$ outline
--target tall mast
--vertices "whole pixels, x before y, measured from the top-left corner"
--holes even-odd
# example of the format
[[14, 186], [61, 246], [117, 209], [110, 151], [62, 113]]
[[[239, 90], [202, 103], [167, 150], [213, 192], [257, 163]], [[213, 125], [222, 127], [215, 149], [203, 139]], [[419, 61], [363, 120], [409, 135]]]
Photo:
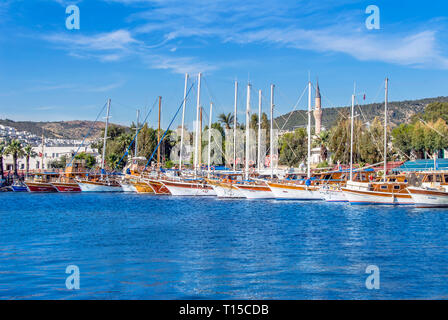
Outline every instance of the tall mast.
[[201, 105], [200, 109], [200, 113], [199, 128], [199, 134], [198, 157], [198, 164], [201, 171], [202, 169], [202, 126], [203, 109]]
[[210, 110], [209, 119], [208, 138], [208, 176], [210, 179], [211, 168], [210, 170], [211, 162], [211, 131], [212, 119], [213, 103], [210, 103]]
[[247, 91], [246, 112], [246, 148], [245, 167], [245, 171], [246, 179], [250, 178], [249, 177], [249, 168], [250, 148], [250, 127], [249, 129], [250, 123], [250, 103], [251, 87], [250, 82], [247, 86]]
[[199, 127], [199, 123], [200, 103], [200, 99], [201, 79], [201, 73], [199, 73], [198, 76], [197, 100], [196, 117], [196, 128], [195, 144], [194, 161], [194, 165], [195, 173], [197, 172], [198, 168], [198, 162], [199, 156], [198, 158], [199, 146], [199, 134], [200, 136]]
[[101, 169], [101, 178], [103, 175], [105, 164], [106, 146], [106, 144], [108, 131], [108, 127], [110, 111], [111, 100], [109, 97], [107, 104], [107, 111], [105, 123], [105, 128], [104, 137], [102, 154]]
[[185, 74], [184, 94], [183, 106], [182, 115], [181, 134], [180, 154], [179, 165], [179, 170], [183, 169], [182, 168], [182, 158], [184, 139], [184, 122], [185, 118], [186, 100], [187, 91], [188, 77], [188, 73]]
[[42, 148], [41, 157], [41, 164], [42, 164], [41, 168], [41, 172], [45, 171], [44, 170], [44, 146], [45, 142], [44, 135], [44, 129], [42, 129], [42, 146], [41, 150]]
[[137, 115], [136, 130], [135, 145], [134, 156], [137, 157], [138, 153], [138, 139], [139, 125], [139, 121], [140, 111], [141, 110], [137, 109]]
[[388, 78], [386, 78], [385, 83], [385, 112], [384, 131], [384, 182], [386, 181], [387, 165], [387, 119], [388, 99]]
[[355, 93], [353, 93], [352, 96], [351, 118], [351, 128], [350, 154], [350, 181], [354, 180], [353, 179], [353, 138], [354, 132], [353, 134], [354, 128], [354, 111], [355, 97]]
[[162, 98], [163, 97], [159, 96], [159, 100], [158, 117], [158, 134], [157, 132], [158, 140], [158, 145], [159, 147], [157, 149], [157, 167], [160, 168], [160, 142], [161, 136], [160, 138], [161, 130], [161, 102]]
[[235, 81], [235, 86], [234, 105], [234, 119], [233, 138], [233, 169], [236, 170], [236, 140], [237, 120], [237, 105], [238, 87], [238, 83], [239, 82]]
[[270, 102], [271, 106], [270, 107], [270, 160], [271, 174], [271, 178], [273, 178], [273, 140], [273, 119], [274, 99], [274, 84], [271, 84], [271, 95]]
[[262, 92], [263, 91], [259, 90], [259, 97], [258, 124], [258, 140], [257, 142], [258, 146], [257, 161], [258, 167], [258, 171], [262, 170], [261, 169], [261, 119], [262, 101]]
[[310, 178], [311, 176], [310, 162], [311, 156], [311, 85], [312, 87], [311, 81], [309, 81], [308, 99], [308, 125], [307, 129], [308, 139], [308, 148], [307, 167], [307, 178]]

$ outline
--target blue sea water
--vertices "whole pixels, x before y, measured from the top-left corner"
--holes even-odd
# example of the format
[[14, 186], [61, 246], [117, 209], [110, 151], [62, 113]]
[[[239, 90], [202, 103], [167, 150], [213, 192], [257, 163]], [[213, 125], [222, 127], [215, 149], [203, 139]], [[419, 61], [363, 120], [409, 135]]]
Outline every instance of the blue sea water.
[[[124, 194], [32, 194], [4, 193], [0, 196], [0, 299], [416, 299], [448, 299], [448, 210], [405, 207], [351, 206], [343, 203], [229, 200]], [[367, 265], [377, 265], [380, 271], [380, 290], [368, 290], [365, 286]], [[68, 290], [64, 282], [68, 276], [65, 272], [68, 265], [77, 265], [80, 271], [80, 290]]]

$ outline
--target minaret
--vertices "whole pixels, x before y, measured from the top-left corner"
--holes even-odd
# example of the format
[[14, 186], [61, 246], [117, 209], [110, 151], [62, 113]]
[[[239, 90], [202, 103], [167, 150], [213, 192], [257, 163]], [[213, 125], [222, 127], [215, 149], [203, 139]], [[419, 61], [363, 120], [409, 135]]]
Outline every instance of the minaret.
[[317, 80], [315, 99], [315, 107], [314, 111], [315, 125], [315, 134], [316, 136], [320, 134], [321, 128], [322, 115], [321, 102], [321, 98], [319, 86], [318, 82]]

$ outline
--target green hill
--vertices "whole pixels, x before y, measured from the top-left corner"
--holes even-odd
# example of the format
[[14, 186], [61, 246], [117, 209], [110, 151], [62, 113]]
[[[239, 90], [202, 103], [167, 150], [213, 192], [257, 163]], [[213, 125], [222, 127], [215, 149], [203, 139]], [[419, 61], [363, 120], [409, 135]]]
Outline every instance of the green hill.
[[[388, 108], [389, 122], [394, 126], [402, 123], [406, 123], [410, 121], [412, 116], [417, 113], [423, 112], [425, 107], [429, 104], [435, 102], [448, 102], [448, 97], [428, 98], [424, 99], [394, 102], [390, 102]], [[274, 119], [279, 129], [292, 130], [297, 127], [303, 127], [307, 125], [307, 111], [303, 110], [297, 110], [278, 117]], [[329, 108], [323, 108], [322, 121], [322, 125], [329, 130], [337, 121], [340, 115], [348, 115], [350, 111], [350, 106], [345, 107]], [[360, 106], [362, 114], [360, 115], [362, 120], [371, 122], [376, 117], [384, 117], [384, 103], [375, 103]], [[360, 113], [359, 109], [356, 105], [355, 112]], [[314, 125], [314, 117], [312, 117], [312, 125]], [[286, 124], [285, 123], [289, 116], [290, 118]]]

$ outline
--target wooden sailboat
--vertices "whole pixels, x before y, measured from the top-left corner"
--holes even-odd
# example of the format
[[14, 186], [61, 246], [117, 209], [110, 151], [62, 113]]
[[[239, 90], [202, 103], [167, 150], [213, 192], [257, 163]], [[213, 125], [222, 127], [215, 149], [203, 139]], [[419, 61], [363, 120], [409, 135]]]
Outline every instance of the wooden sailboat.
[[[382, 181], [376, 182], [361, 182], [349, 180], [346, 187], [342, 188], [345, 196], [350, 203], [351, 204], [376, 204], [399, 205], [412, 205], [414, 202], [410, 194], [407, 190], [408, 185], [406, 180], [401, 180], [395, 177], [387, 177], [387, 116], [388, 94], [388, 80], [386, 77], [385, 86], [385, 106], [384, 141], [384, 172]], [[352, 123], [353, 121], [353, 111], [352, 113]], [[352, 100], [354, 102], [354, 95]]]
[[420, 187], [408, 187], [407, 189], [411, 196], [417, 207], [448, 207], [448, 172], [441, 171], [437, 171], [437, 167], [436, 163], [437, 159], [435, 154], [434, 156], [434, 171], [422, 172], [421, 175], [423, 175], [422, 179], [422, 183]]
[[107, 106], [107, 111], [104, 137], [102, 154], [101, 163], [101, 176], [90, 179], [77, 179], [76, 181], [83, 192], [122, 192], [123, 190], [120, 184], [114, 179], [109, 176], [105, 171], [105, 160], [107, 139], [108, 127], [110, 111], [111, 99], [108, 99]]
[[285, 180], [276, 182], [272, 181], [267, 183], [267, 184], [274, 195], [276, 199], [303, 200], [322, 200], [323, 198], [319, 191], [319, 187], [313, 179], [312, 180], [311, 173], [310, 163], [311, 155], [311, 86], [312, 88], [311, 81], [309, 81], [308, 86], [308, 124], [307, 128], [308, 134], [308, 146], [307, 169], [307, 180], [291, 181]]
[[[165, 177], [159, 180], [173, 196], [216, 196], [216, 193], [211, 186], [207, 184], [207, 181], [203, 178], [198, 176], [200, 169], [200, 156], [201, 132], [202, 130], [200, 120], [200, 116], [201, 108], [200, 103], [201, 81], [201, 72], [198, 75], [197, 104], [196, 117], [195, 151], [194, 156], [194, 161], [195, 177], [181, 177], [171, 178]], [[185, 107], [186, 95], [186, 91], [184, 97], [184, 105]], [[187, 81], [188, 77], [184, 80]]]

